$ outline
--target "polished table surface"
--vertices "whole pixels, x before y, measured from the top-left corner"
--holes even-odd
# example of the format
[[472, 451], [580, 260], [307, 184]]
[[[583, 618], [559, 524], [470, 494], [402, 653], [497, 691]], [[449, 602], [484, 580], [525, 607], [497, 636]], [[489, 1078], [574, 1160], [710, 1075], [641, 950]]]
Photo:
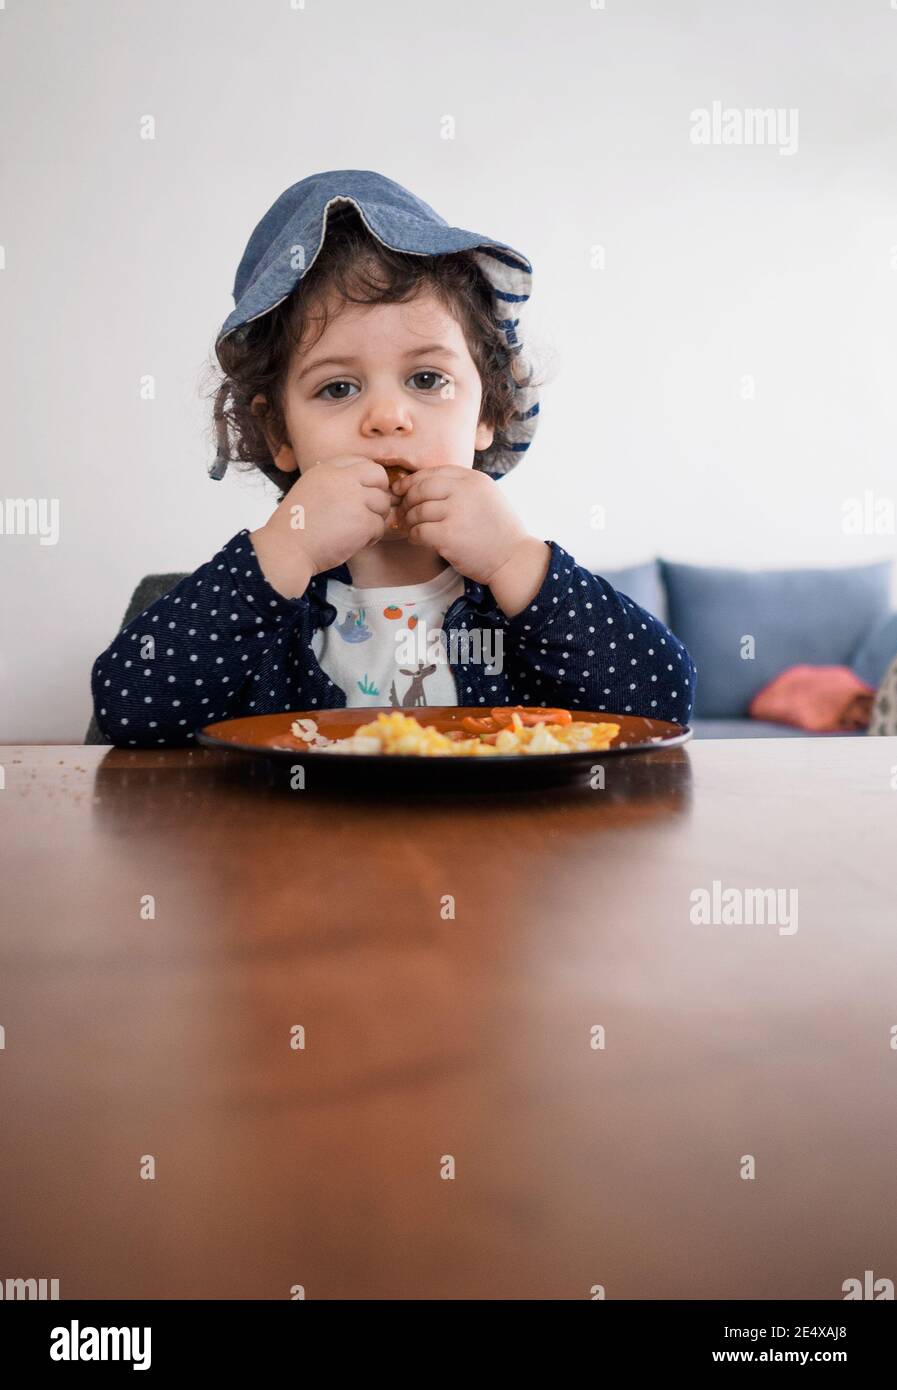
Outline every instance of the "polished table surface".
[[[59, 1278], [61, 1298], [254, 1298], [469, 1298], [591, 1299], [606, 1298], [841, 1298], [844, 1280], [897, 1271], [897, 890], [897, 738], [693, 741], [683, 748], [607, 758], [605, 789], [389, 800], [277, 790], [239, 754], [53, 746], [0, 747], [3, 927], [0, 937], [0, 1188], [2, 1195], [1, 1277]], [[693, 893], [728, 888], [798, 890], [796, 926], [692, 922]]]

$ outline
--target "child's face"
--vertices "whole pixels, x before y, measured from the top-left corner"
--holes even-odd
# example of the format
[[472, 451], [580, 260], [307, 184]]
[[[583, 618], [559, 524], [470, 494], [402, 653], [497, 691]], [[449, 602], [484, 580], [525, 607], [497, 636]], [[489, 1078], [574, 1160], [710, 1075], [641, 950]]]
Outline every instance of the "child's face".
[[[478, 422], [482, 390], [480, 378], [459, 323], [429, 291], [404, 304], [361, 305], [332, 299], [327, 308], [343, 305], [314, 345], [295, 349], [284, 390], [285, 421], [291, 445], [286, 445], [274, 459], [282, 471], [301, 471], [333, 456], [360, 455], [379, 461], [391, 456], [406, 459], [417, 468], [453, 464], [472, 468], [474, 451], [487, 449], [495, 436], [492, 427]], [[325, 359], [346, 358], [341, 365]]]

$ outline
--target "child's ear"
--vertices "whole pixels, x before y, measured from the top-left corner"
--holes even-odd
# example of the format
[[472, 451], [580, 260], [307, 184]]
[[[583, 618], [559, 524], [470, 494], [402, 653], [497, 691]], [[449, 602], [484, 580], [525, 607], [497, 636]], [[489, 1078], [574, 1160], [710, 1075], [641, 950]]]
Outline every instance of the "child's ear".
[[474, 444], [475, 451], [482, 452], [489, 448], [493, 442], [495, 435], [495, 431], [493, 427], [481, 421], [477, 427]]
[[273, 436], [264, 421], [268, 406], [267, 398], [262, 394], [256, 394], [251, 403], [251, 412], [259, 419], [266, 438], [273, 461], [281, 471], [287, 473], [299, 470], [291, 445], [287, 442], [279, 448], [275, 447]]

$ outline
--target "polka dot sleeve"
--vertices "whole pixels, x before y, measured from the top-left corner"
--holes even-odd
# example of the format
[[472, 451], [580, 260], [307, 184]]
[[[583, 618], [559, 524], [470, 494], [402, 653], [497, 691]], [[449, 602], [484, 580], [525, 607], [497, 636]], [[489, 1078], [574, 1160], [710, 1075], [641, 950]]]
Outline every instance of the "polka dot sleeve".
[[558, 543], [550, 541], [551, 559], [543, 586], [524, 611], [505, 621], [505, 661], [515, 692], [535, 693], [535, 701], [566, 707], [642, 715], [685, 724], [691, 716], [696, 684], [696, 667], [686, 648], [662, 622], [599, 576], [579, 565]]
[[266, 581], [247, 530], [240, 531], [209, 561], [131, 621], [96, 660], [90, 673], [96, 720], [103, 735], [116, 745], [146, 747], [192, 745], [197, 727], [240, 713], [246, 688], [267, 664], [275, 682], [287, 663], [277, 661], [275, 653], [282, 648], [283, 634], [298, 622], [307, 608], [306, 599], [285, 599]]

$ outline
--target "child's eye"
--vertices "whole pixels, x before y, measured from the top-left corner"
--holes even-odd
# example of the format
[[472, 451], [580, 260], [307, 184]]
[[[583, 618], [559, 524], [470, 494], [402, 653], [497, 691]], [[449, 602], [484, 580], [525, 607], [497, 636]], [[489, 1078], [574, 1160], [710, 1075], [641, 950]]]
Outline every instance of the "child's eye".
[[[442, 374], [431, 370], [423, 370], [414, 374], [410, 379], [413, 380], [417, 377], [425, 377], [434, 378], [436, 385], [440, 389], [448, 384], [449, 379]], [[433, 388], [424, 387], [423, 390], [427, 393], [432, 393]]]
[[[338, 387], [355, 385], [347, 381], [338, 381], [328, 384], [316, 394], [324, 397], [324, 393]], [[327, 399], [345, 400], [352, 398], [345, 395], [342, 395], [335, 398], [331, 397], [327, 397]]]

